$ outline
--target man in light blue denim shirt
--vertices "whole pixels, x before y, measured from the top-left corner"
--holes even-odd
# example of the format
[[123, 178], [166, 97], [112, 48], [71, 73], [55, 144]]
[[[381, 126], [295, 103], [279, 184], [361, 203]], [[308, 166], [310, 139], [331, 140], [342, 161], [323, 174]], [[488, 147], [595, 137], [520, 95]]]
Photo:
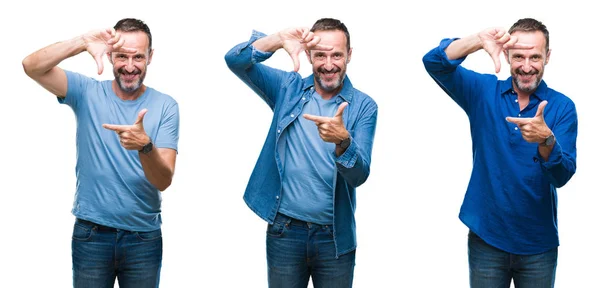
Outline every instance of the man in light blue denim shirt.
[[[344, 24], [337, 19], [325, 18], [317, 21], [310, 30], [306, 28], [292, 28], [267, 36], [255, 30], [249, 41], [237, 45], [226, 54], [225, 59], [230, 69], [265, 101], [273, 111], [274, 115], [266, 141], [250, 179], [244, 195], [245, 202], [256, 214], [269, 223], [267, 230], [267, 254], [269, 287], [306, 287], [311, 276], [314, 287], [351, 287], [355, 261], [356, 235], [354, 213], [356, 205], [355, 189], [368, 179], [377, 115], [377, 103], [367, 95], [354, 88], [345, 74], [352, 52], [348, 30]], [[282, 48], [290, 55], [294, 63], [294, 72], [286, 72], [260, 64]], [[303, 79], [299, 73], [299, 55], [304, 51], [313, 67], [313, 75]]]

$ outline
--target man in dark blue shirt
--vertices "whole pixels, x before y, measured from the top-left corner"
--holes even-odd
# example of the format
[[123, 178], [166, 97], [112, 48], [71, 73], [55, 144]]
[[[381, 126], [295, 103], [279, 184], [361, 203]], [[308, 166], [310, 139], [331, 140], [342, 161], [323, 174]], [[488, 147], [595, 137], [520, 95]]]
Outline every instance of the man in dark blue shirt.
[[[550, 58], [549, 34], [545, 25], [534, 19], [519, 19], [507, 32], [502, 28], [491, 28], [465, 38], [443, 39], [439, 45], [424, 56], [423, 60], [426, 70], [435, 81], [466, 113], [470, 122], [473, 156], [473, 169], [459, 217], [470, 230], [468, 243], [471, 287], [509, 287], [513, 278], [516, 287], [553, 287], [557, 261], [557, 248], [559, 244], [557, 225], [557, 198], [556, 189], [565, 185], [576, 172], [577, 115], [574, 103], [566, 96], [549, 88], [542, 78], [545, 67]], [[496, 67], [496, 72], [500, 72], [500, 59], [502, 53], [510, 66], [511, 77], [499, 81], [495, 75], [477, 73], [460, 66], [466, 56], [482, 49], [492, 57]]]

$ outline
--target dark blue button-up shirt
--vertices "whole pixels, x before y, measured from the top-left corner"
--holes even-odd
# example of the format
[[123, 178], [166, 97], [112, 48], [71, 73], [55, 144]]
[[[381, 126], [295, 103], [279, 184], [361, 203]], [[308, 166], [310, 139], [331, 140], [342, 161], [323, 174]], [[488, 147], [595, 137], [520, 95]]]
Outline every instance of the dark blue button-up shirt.
[[[480, 74], [460, 66], [464, 59], [448, 60], [445, 50], [454, 39], [443, 39], [439, 46], [433, 49], [423, 57], [426, 70], [435, 81], [466, 113], [470, 122], [473, 158], [473, 170], [459, 216], [462, 222], [489, 244], [505, 251], [516, 254], [538, 254], [559, 246], [557, 223], [557, 188], [565, 185], [576, 171], [576, 142], [578, 121], [574, 103], [566, 96], [549, 88], [543, 80], [531, 96], [528, 106], [520, 110], [517, 94], [513, 91], [512, 78], [502, 81], [494, 75]], [[556, 137], [556, 142], [547, 162], [538, 153], [538, 144], [525, 142], [517, 125], [506, 121], [506, 116], [532, 118], [542, 100], [549, 102], [544, 110], [544, 120]]]
[[[268, 135], [244, 194], [245, 203], [260, 217], [272, 224], [279, 208], [282, 190], [283, 161], [282, 152], [285, 146], [286, 137], [280, 137], [285, 129], [300, 116], [303, 107], [309, 100], [314, 90], [314, 75], [304, 78], [295, 72], [287, 72], [259, 64], [269, 58], [274, 53], [264, 52], [254, 48], [252, 43], [266, 34], [254, 31], [250, 40], [234, 47], [224, 56], [229, 68], [267, 103], [274, 113]], [[356, 205], [355, 188], [365, 182], [369, 175], [372, 149], [376, 125], [378, 107], [373, 99], [353, 87], [349, 79], [345, 76], [340, 94], [336, 101], [345, 100], [348, 104], [343, 113], [343, 121], [352, 138], [351, 144], [341, 156], [334, 155], [337, 172], [335, 177], [334, 206], [334, 238], [337, 256], [353, 251], [356, 247], [356, 231], [354, 213]]]

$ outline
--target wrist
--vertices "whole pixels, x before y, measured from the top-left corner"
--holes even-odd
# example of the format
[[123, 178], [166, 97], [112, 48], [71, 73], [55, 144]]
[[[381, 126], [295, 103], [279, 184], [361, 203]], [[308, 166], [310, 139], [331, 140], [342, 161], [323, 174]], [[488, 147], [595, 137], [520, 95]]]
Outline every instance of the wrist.
[[148, 154], [154, 149], [152, 140], [149, 136], [148, 139], [148, 141], [137, 151], [143, 154]]
[[88, 44], [86, 40], [85, 34], [83, 34], [72, 39], [72, 42], [73, 44], [76, 48], [76, 54], [80, 53], [87, 50], [88, 46]]
[[343, 138], [339, 143], [336, 143], [336, 148], [340, 148], [344, 151], [349, 147], [352, 141], [352, 139], [350, 135], [348, 133], [347, 137]]
[[538, 142], [539, 146], [546, 147], [554, 145], [556, 141], [554, 134], [551, 131], [550, 134], [546, 137], [540, 142], [539, 143]]

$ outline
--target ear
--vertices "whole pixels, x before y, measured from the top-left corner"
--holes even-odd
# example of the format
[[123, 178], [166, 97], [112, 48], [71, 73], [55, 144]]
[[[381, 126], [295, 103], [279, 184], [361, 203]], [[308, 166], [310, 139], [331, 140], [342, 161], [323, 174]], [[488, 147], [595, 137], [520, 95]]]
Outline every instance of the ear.
[[111, 52], [106, 52], [107, 57], [109, 61], [112, 65], [114, 65]]
[[148, 60], [147, 61], [147, 65], [149, 65], [151, 63], [154, 50], [155, 49], [151, 49], [151, 50], [149, 54]]
[[506, 60], [509, 65], [510, 63], [509, 58], [509, 54], [508, 49], [504, 49], [506, 50], [503, 50], [505, 57]]
[[353, 49], [351, 47], [348, 52], [346, 63], [346, 64], [350, 63], [351, 58]]
[[312, 62], [311, 56], [311, 54], [310, 50], [305, 50], [305, 52], [307, 56], [307, 58], [310, 64], [314, 64]]
[[548, 49], [548, 51], [546, 56], [545, 63], [543, 64], [547, 65], [549, 61], [551, 54], [551, 49]]

